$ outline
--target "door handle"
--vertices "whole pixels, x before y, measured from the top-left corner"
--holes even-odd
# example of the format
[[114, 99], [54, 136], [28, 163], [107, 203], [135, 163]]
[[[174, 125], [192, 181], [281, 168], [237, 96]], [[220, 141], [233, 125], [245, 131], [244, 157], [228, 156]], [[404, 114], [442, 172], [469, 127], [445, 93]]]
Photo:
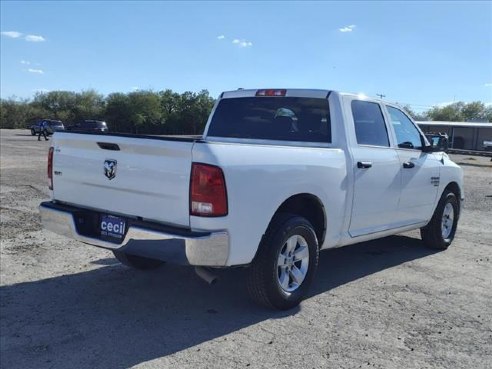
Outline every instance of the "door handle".
[[367, 169], [372, 167], [372, 162], [366, 161], [361, 161], [357, 162], [357, 167], [360, 169]]
[[412, 162], [404, 162], [403, 164], [403, 168], [407, 169], [412, 168], [416, 167], [414, 166], [416, 165]]

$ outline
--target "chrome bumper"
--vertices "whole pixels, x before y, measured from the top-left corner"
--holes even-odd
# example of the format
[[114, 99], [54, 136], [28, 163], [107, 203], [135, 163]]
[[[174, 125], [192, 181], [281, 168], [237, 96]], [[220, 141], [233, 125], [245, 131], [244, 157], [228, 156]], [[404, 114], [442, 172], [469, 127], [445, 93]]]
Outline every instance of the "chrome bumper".
[[226, 266], [229, 254], [229, 236], [226, 231], [208, 232], [191, 232], [187, 235], [182, 235], [183, 230], [179, 230], [180, 235], [175, 234], [171, 231], [164, 232], [146, 228], [145, 225], [129, 225], [128, 230], [122, 242], [118, 244], [91, 237], [84, 236], [78, 232], [75, 222], [74, 213], [77, 209], [67, 210], [65, 205], [57, 209], [55, 204], [49, 201], [41, 204], [39, 208], [43, 227], [53, 232], [85, 243], [115, 251], [182, 264], [202, 266]]

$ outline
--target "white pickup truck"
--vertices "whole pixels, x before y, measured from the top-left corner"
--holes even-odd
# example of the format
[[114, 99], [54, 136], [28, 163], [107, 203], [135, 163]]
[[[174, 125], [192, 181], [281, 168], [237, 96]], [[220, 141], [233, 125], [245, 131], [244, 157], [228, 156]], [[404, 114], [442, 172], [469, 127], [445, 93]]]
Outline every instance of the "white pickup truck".
[[424, 245], [445, 250], [455, 236], [464, 191], [462, 170], [445, 153], [437, 151], [403, 110], [393, 104], [354, 95], [325, 90], [299, 89], [264, 89], [223, 92], [217, 100], [202, 137], [139, 136], [122, 134], [97, 134], [58, 132], [54, 135], [48, 161], [51, 200], [40, 204], [42, 223], [46, 229], [83, 242], [111, 250], [122, 263], [140, 269], [156, 268], [165, 261], [194, 266], [204, 278], [211, 278], [213, 268], [248, 266], [248, 290], [255, 301], [272, 308], [287, 309], [299, 304], [307, 292], [317, 268], [319, 250], [343, 246], [420, 228]]

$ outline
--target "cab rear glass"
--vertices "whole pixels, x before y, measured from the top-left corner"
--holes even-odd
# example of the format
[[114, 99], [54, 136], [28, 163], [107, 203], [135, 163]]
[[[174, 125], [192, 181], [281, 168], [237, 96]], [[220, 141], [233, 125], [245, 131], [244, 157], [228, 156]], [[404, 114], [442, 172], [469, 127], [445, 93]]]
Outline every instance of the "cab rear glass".
[[213, 115], [207, 135], [215, 137], [291, 141], [331, 143], [331, 126], [328, 100], [320, 98], [282, 97], [245, 97], [241, 98], [227, 98], [220, 101]]

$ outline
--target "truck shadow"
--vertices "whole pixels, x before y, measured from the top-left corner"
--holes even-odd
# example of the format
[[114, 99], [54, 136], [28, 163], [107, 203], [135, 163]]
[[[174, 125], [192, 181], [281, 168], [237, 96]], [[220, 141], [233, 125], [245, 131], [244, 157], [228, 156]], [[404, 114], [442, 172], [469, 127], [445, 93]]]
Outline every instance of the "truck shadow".
[[[128, 269], [103, 258], [96, 269], [81, 273], [61, 276], [48, 279], [0, 287], [1, 326], [1, 368], [67, 368], [67, 363], [76, 368], [125, 368], [181, 351], [211, 340], [223, 341], [228, 334], [269, 319], [281, 319], [298, 313], [303, 307], [286, 312], [277, 312], [263, 309], [250, 302], [244, 287], [245, 269], [233, 269], [220, 272], [221, 282], [211, 287], [199, 280], [192, 269], [168, 265], [159, 270], [145, 273]], [[323, 252], [320, 258], [320, 265], [311, 296], [321, 294], [341, 285], [394, 266], [432, 254], [419, 240], [405, 236], [393, 236], [383, 239]]]

